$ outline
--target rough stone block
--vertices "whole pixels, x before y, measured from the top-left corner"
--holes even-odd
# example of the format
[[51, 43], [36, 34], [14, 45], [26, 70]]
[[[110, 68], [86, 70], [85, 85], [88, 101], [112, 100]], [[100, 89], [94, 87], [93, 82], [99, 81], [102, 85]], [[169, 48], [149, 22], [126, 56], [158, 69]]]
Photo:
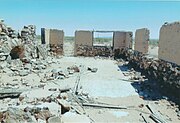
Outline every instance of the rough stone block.
[[137, 51], [144, 53], [148, 53], [149, 35], [150, 33], [148, 29], [147, 28], [143, 28], [141, 29], [137, 29], [135, 35], [135, 48], [133, 48]]
[[64, 37], [64, 33], [63, 30], [51, 29], [49, 31], [49, 41], [50, 45], [59, 45], [63, 44]]
[[169, 62], [175, 63], [179, 65], [180, 65], [180, 54], [179, 56], [180, 52], [180, 22], [173, 22], [175, 23], [165, 24], [163, 25], [160, 30], [159, 44], [159, 48], [158, 55], [159, 59], [162, 59]]
[[126, 32], [120, 31], [116, 31], [114, 32], [113, 41], [113, 46], [114, 48], [112, 49], [125, 48], [132, 48], [132, 32]]

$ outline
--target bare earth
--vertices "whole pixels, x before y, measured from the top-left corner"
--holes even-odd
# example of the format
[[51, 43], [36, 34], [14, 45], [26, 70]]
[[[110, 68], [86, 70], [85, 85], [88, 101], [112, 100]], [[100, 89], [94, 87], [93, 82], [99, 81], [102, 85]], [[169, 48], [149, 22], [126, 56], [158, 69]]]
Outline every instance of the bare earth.
[[[140, 114], [142, 114], [149, 123], [154, 122], [154, 121], [148, 117], [151, 113], [146, 106], [147, 104], [151, 104], [157, 111], [165, 117], [166, 121], [176, 123], [180, 122], [180, 120], [175, 111], [176, 107], [171, 105], [166, 99], [154, 100], [145, 100], [139, 96], [132, 84], [133, 83], [127, 80], [131, 77], [129, 76], [125, 76], [118, 66], [117, 61], [109, 59], [97, 58], [72, 57], [73, 51], [73, 47], [72, 43], [67, 42], [64, 47], [65, 51], [64, 52], [65, 56], [58, 58], [54, 58], [48, 57], [46, 61], [50, 61], [52, 62], [47, 68], [38, 73], [32, 73], [26, 76], [21, 77], [19, 76], [9, 76], [8, 73], [1, 73], [0, 85], [10, 83], [17, 87], [25, 90], [21, 95], [26, 95], [29, 101], [35, 98], [46, 97], [51, 95], [55, 92], [49, 91], [50, 88], [70, 88], [73, 90], [79, 76], [79, 81], [78, 92], [83, 94], [87, 94], [90, 99], [97, 103], [112, 105], [124, 106], [128, 109], [121, 109], [99, 108], [93, 107], [83, 106], [85, 114], [84, 117], [78, 115], [70, 111], [66, 113], [61, 116], [61, 122], [105, 122], [110, 123], [121, 122], [125, 123], [136, 122], [145, 122]], [[48, 81], [42, 83], [40, 80], [43, 79], [45, 73], [54, 69], [60, 69], [64, 71], [69, 67], [75, 65], [80, 68], [80, 73], [74, 73], [67, 78]], [[34, 105], [25, 101], [20, 102], [19, 99], [14, 99], [6, 98], [1, 100], [0, 101], [0, 109], [1, 111], [5, 110], [9, 107], [17, 107], [22, 109], [27, 106], [34, 106]], [[55, 103], [45, 103], [41, 102], [38, 106], [47, 106], [51, 111], [51, 113], [57, 116], [58, 114], [59, 106]], [[87, 67], [93, 68], [97, 68], [97, 72], [93, 72], [87, 71]], [[22, 83], [22, 79], [28, 83], [28, 86], [24, 86]], [[74, 104], [70, 104], [78, 109], [81, 110], [83, 109]], [[157, 49], [153, 49], [152, 54], [155, 55], [154, 51]], [[39, 88], [43, 84], [45, 88]], [[19, 103], [19, 105], [15, 104]]]

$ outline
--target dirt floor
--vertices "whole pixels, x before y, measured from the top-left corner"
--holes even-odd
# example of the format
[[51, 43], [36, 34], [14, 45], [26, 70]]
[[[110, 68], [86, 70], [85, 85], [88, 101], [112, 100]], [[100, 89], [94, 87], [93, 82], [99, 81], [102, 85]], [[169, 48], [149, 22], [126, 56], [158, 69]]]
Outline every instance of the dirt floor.
[[[147, 81], [136, 80], [138, 81], [131, 80], [132, 76], [130, 73], [131, 70], [124, 66], [124, 62], [115, 60], [108, 58], [101, 58], [73, 57], [73, 44], [68, 42], [64, 47], [64, 52], [65, 56], [57, 58], [53, 57], [49, 57], [45, 60], [39, 61], [33, 58], [31, 61], [37, 64], [37, 67], [42, 66], [43, 69], [39, 69], [32, 70], [31, 66], [29, 66], [31, 71], [29, 74], [21, 73], [24, 75], [13, 75], [15, 71], [11, 71], [13, 67], [17, 69], [18, 61], [14, 62], [9, 69], [5, 67], [1, 70], [6, 71], [0, 73], [0, 88], [9, 88], [15, 90], [21, 90], [22, 92], [18, 98], [4, 98], [0, 100], [0, 112], [6, 111], [10, 107], [24, 110], [27, 107], [34, 108], [32, 107], [41, 108], [48, 107], [51, 115], [47, 118], [34, 118], [33, 114], [30, 115], [31, 119], [31, 122], [40, 122], [44, 123], [47, 122], [52, 123], [65, 122], [78, 122], [76, 123], [85, 122], [83, 123], [92, 122], [103, 122], [111, 123], [120, 122], [124, 123], [137, 122], [155, 122], [149, 117], [153, 113], [148, 109], [147, 105], [154, 109], [158, 114], [159, 117], [167, 122], [171, 122], [176, 123], [180, 122], [180, 118], [177, 114], [178, 107], [168, 100], [168, 98], [155, 91], [153, 92], [157, 94], [158, 98], [153, 98], [153, 96], [147, 92], [153, 91], [149, 85], [142, 88], [138, 86]], [[10, 117], [10, 122], [14, 123], [15, 121], [19, 123], [20, 119], [17, 114], [11, 112], [14, 117]], [[62, 104], [72, 108], [67, 112], [62, 114]], [[96, 104], [104, 106], [102, 107], [89, 106], [85, 104]], [[70, 91], [64, 92], [59, 92], [58, 90], [68, 89], [70, 88]], [[51, 101], [42, 101], [42, 99], [49, 99], [50, 97]], [[61, 97], [60, 99], [57, 98], [59, 93]], [[6, 62], [0, 64], [6, 66]], [[58, 72], [58, 77], [53, 77], [57, 74]], [[106, 106], [110, 106], [111, 108], [106, 108]], [[43, 68], [43, 64], [47, 68]], [[114, 105], [117, 108], [112, 108]], [[55, 102], [53, 100], [55, 96]], [[51, 74], [51, 76], [47, 75]]]

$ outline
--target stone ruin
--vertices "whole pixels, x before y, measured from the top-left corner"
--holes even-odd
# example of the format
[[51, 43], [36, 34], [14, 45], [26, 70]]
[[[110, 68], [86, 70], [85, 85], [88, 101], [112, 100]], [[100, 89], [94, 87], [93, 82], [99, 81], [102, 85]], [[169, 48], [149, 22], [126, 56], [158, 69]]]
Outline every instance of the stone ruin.
[[63, 48], [64, 36], [64, 32], [63, 30], [53, 29], [49, 29], [41, 28], [41, 40], [42, 44], [45, 44], [47, 48], [48, 47], [49, 47], [49, 51], [53, 53], [55, 55], [63, 55]]
[[22, 39], [20, 37], [19, 33], [14, 30], [10, 27], [9, 27], [6, 25], [5, 24], [3, 20], [1, 20], [0, 23], [0, 45], [1, 43], [0, 48], [0, 52], [1, 56], [0, 54], [1, 61], [6, 60], [6, 59], [9, 55], [11, 51], [13, 48], [22, 44]]
[[[137, 71], [140, 71], [142, 75], [144, 75], [150, 80], [155, 80], [160, 86], [163, 90], [164, 88], [167, 93], [170, 93], [175, 96], [179, 99], [180, 87], [180, 71], [178, 55], [176, 58], [175, 56], [179, 54], [179, 27], [179, 23], [175, 23], [163, 25], [160, 32], [159, 51], [159, 59], [150, 58], [144, 53], [147, 53], [146, 49], [139, 50], [136, 46], [136, 50], [132, 50], [132, 32], [127, 32], [115, 31], [113, 38], [113, 47], [101, 47], [93, 46], [93, 31], [76, 31], [75, 36], [75, 50], [76, 56], [82, 55], [83, 56], [107, 56], [105, 57], [114, 56], [118, 60], [122, 59], [131, 67]], [[44, 38], [42, 38], [42, 43], [43, 45], [39, 45], [37, 41], [36, 42], [35, 26], [31, 25], [24, 27], [21, 32], [17, 32], [10, 27], [6, 26], [2, 20], [0, 23], [0, 60], [9, 62], [12, 59], [16, 59], [20, 58], [23, 62], [18, 61], [14, 60], [14, 64], [2, 64], [1, 67], [2, 68], [1, 72], [9, 70], [13, 73], [9, 74], [13, 76], [19, 75], [22, 76], [27, 76], [31, 72], [35, 72], [38, 76], [42, 75], [40, 71], [47, 68], [49, 64], [55, 62], [52, 58], [51, 61], [43, 61], [35, 59], [42, 57], [45, 59], [47, 57], [46, 50], [43, 49], [44, 43], [46, 49], [46, 45], [51, 48], [49, 51], [54, 53], [57, 55], [63, 55], [63, 48], [64, 32], [61, 30], [42, 29], [43, 31]], [[33, 121], [32, 119], [28, 119], [31, 115], [36, 116], [37, 120], [42, 118], [45, 121], [51, 122], [51, 116], [47, 108], [32, 108], [26, 107], [23, 111], [15, 109], [10, 107], [5, 113], [0, 112], [1, 118], [2, 120], [4, 117], [17, 116], [15, 117], [11, 117], [13, 123], [17, 119], [24, 121], [24, 117], [28, 120]], [[65, 110], [69, 111], [69, 107], [64, 104], [57, 99], [68, 98], [59, 96], [59, 92], [68, 91], [70, 89], [61, 90], [57, 90], [57, 88], [50, 88], [49, 91], [52, 92], [51, 96], [47, 96], [46, 98], [40, 98], [39, 101], [48, 102], [48, 103], [53, 102], [53, 106], [61, 107], [61, 110], [60, 114], [64, 114]], [[61, 69], [54, 69], [49, 71], [42, 76], [41, 85], [37, 86], [43, 90], [44, 90], [44, 84], [42, 83], [52, 80], [68, 78], [68, 74], [63, 73]], [[142, 30], [137, 30], [135, 45], [139, 43], [143, 45], [143, 42], [150, 38], [146, 37], [149, 34], [147, 28]], [[19, 92], [15, 97], [19, 97], [19, 101], [26, 102], [32, 102], [30, 98], [28, 98], [24, 95], [19, 96]], [[80, 72], [80, 70], [76, 65], [71, 67], [67, 68], [69, 74], [73, 74], [73, 72]], [[143, 40], [136, 40], [142, 32], [146, 32], [143, 37]], [[92, 72], [96, 72], [98, 68], [88, 68], [87, 70]], [[30, 86], [23, 79], [19, 81], [22, 81], [23, 86]], [[73, 94], [69, 97], [74, 97], [74, 92]], [[76, 97], [73, 103], [77, 101]], [[31, 112], [31, 114], [26, 114], [27, 112]], [[57, 91], [58, 94], [53, 92], [53, 91]], [[165, 52], [168, 48], [168, 53]], [[35, 95], [38, 92], [34, 91]], [[29, 63], [27, 60], [31, 59]], [[61, 121], [58, 119], [59, 123]], [[145, 46], [147, 45], [145, 42]], [[80, 78], [76, 80], [80, 80]], [[12, 86], [14, 86], [11, 82]]]
[[180, 65], [180, 49], [179, 51], [180, 45], [180, 22], [176, 22], [172, 23], [166, 23], [162, 26], [160, 30], [159, 43], [159, 48], [158, 55], [159, 59], [163, 59], [163, 60], [174, 63]]
[[113, 48], [114, 50], [124, 48], [128, 48], [132, 49], [132, 41], [133, 43], [132, 39], [133, 33], [131, 32], [120, 31], [116, 31], [114, 32], [113, 41]]
[[148, 53], [149, 38], [150, 31], [146, 28], [141, 28], [143, 29], [137, 29], [135, 33], [135, 43], [134, 50], [138, 51], [145, 54]]
[[[180, 98], [180, 94], [179, 96], [180, 90], [180, 72], [180, 67], [179, 65], [170, 63], [166, 61], [149, 57], [143, 53], [132, 50], [126, 49], [121, 49], [121, 50], [118, 55], [120, 55], [118, 56], [126, 61], [130, 61], [128, 63], [129, 66], [133, 68], [137, 71], [140, 71], [142, 75], [144, 75], [149, 79], [154, 81], [155, 80], [163, 90], [170, 95], [172, 95], [178, 98]], [[180, 103], [179, 101], [178, 103]]]
[[23, 43], [28, 44], [35, 43], [36, 37], [36, 29], [35, 25], [27, 25], [29, 26], [24, 26], [24, 27], [21, 31], [21, 35], [22, 41]]
[[[127, 48], [132, 48], [132, 32], [115, 31], [111, 31], [113, 32], [113, 46], [94, 46], [93, 43], [93, 39], [94, 41], [93, 33], [96, 31], [90, 31], [80, 30], [75, 32], [75, 56], [97, 56], [110, 57], [114, 56], [114, 52], [116, 49]], [[104, 31], [102, 32], [107, 32], [105, 31]]]
[[7, 26], [4, 22], [5, 21], [1, 21], [0, 24], [0, 55], [1, 61], [8, 59], [16, 59], [20, 58], [22, 60], [27, 60], [27, 61], [32, 58], [38, 58], [40, 57], [45, 58], [47, 53], [46, 50], [47, 49], [44, 49], [42, 45], [38, 44], [36, 37], [36, 29], [35, 25], [32, 25], [24, 26], [22, 30], [19, 32], [16, 31], [10, 27]]
[[[106, 56], [104, 57], [114, 56], [115, 60], [121, 58], [129, 61], [129, 64], [134, 68], [139, 70], [146, 75], [151, 77], [155, 79], [165, 87], [170, 87], [170, 90], [175, 90], [179, 91], [180, 86], [179, 79], [180, 81], [179, 74], [179, 58], [177, 54], [179, 54], [179, 31], [180, 23], [178, 22], [168, 24], [164, 24], [161, 28], [160, 32], [159, 47], [159, 60], [155, 60], [145, 55], [148, 51], [149, 30], [145, 28], [136, 30], [135, 41], [135, 51], [132, 50], [132, 32], [114, 31], [113, 34], [113, 47], [99, 46], [93, 46], [93, 31], [87, 31], [81, 30], [75, 32], [75, 56]], [[35, 26], [32, 25], [26, 26], [25, 25], [20, 34], [10, 27], [6, 26], [2, 20], [0, 26], [0, 38], [1, 42], [0, 53], [0, 60], [2, 61], [10, 58], [14, 59], [19, 58], [31, 59], [29, 58], [37, 58], [42, 55], [45, 59], [47, 55], [46, 50], [42, 49], [43, 45], [38, 45], [35, 38], [36, 37], [35, 30]], [[42, 44], [46, 44], [51, 49], [49, 50], [57, 55], [63, 55], [64, 32], [62, 30], [48, 29], [42, 29]]]

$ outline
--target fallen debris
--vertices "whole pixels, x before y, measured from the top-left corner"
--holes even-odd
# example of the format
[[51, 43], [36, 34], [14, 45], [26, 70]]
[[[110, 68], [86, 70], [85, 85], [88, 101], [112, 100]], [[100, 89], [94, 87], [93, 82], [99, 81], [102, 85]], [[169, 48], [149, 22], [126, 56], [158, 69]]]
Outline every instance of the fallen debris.
[[92, 71], [90, 72], [96, 73], [98, 69], [96, 68], [91, 68], [89, 66], [87, 70]]
[[154, 109], [153, 108], [149, 103], [148, 105], [146, 105], [149, 110], [150, 110], [152, 114], [151, 113], [150, 118], [152, 118], [155, 122], [160, 123], [167, 123], [167, 122], [159, 112], [158, 112]]
[[12, 59], [16, 59], [20, 58], [20, 59], [24, 57], [24, 50], [23, 46], [17, 46], [15, 47], [11, 50], [10, 55]]
[[140, 115], [143, 119], [145, 123], [148, 123], [146, 119], [145, 118], [141, 112]]
[[0, 99], [7, 98], [18, 98], [23, 91], [18, 90], [14, 89], [11, 89], [1, 88], [0, 93]]
[[85, 106], [94, 107], [105, 108], [118, 109], [127, 109], [127, 107], [123, 106], [107, 105], [103, 104], [98, 104], [88, 103], [84, 103], [81, 105]]
[[[157, 82], [162, 89], [163, 90], [176, 97], [177, 98], [179, 98], [180, 88], [180, 71], [179, 73], [180, 67], [176, 64], [170, 63], [165, 61], [153, 58], [136, 51], [134, 51], [130, 49], [118, 49], [120, 50], [115, 50], [116, 54], [115, 59], [119, 58], [123, 58], [123, 59], [128, 61], [128, 65], [134, 69], [135, 70], [141, 72], [141, 75], [143, 75], [150, 80], [154, 80], [157, 81]], [[137, 75], [139, 76], [134, 75], [132, 79], [135, 79], [144, 80], [144, 78], [145, 77]]]

